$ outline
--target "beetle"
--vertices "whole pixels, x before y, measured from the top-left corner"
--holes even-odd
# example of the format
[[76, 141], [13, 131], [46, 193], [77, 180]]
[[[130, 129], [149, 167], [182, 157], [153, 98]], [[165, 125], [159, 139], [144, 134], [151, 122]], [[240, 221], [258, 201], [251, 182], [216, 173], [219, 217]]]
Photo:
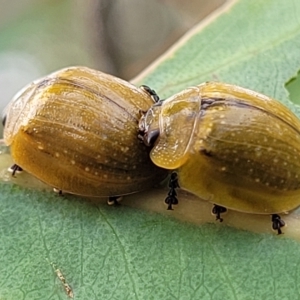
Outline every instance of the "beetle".
[[230, 209], [242, 212], [258, 214], [272, 214], [273, 229], [280, 233], [284, 222], [278, 214], [289, 211], [300, 205], [300, 120], [287, 108], [279, 102], [262, 94], [238, 86], [217, 82], [208, 82], [186, 89], [163, 101], [158, 102], [141, 117], [139, 126], [144, 143], [151, 148], [150, 156], [153, 162], [159, 167], [176, 171], [170, 184], [170, 191], [166, 201], [171, 209], [172, 201], [177, 202], [175, 188], [179, 186], [214, 204], [213, 212], [221, 222], [220, 213]]
[[114, 76], [84, 67], [70, 67], [56, 72], [27, 86], [14, 98], [5, 111], [4, 124], [4, 141], [10, 148], [11, 154], [15, 164], [12, 169], [14, 173], [23, 169], [47, 184], [61, 191], [84, 196], [101, 197], [107, 196], [114, 200], [118, 196], [134, 193], [151, 187], [162, 180], [168, 175], [168, 171], [162, 169], [153, 164], [149, 156], [149, 149], [138, 140], [138, 124], [141, 110], [147, 111], [153, 104], [156, 99], [154, 91], [146, 87], [138, 88], [131, 84]]

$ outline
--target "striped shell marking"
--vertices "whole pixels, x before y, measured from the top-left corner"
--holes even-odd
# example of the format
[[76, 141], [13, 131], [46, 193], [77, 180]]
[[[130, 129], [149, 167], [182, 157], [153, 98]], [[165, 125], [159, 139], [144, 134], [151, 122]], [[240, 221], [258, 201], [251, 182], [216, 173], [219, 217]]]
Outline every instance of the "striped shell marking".
[[58, 189], [75, 194], [90, 196], [114, 196], [132, 193], [148, 188], [163, 179], [167, 174], [151, 162], [148, 148], [138, 141], [138, 123], [140, 115], [140, 110], [146, 110], [154, 103], [148, 94], [125, 81], [110, 75], [83, 67], [73, 67], [61, 70], [31, 84], [16, 97], [7, 108], [7, 112], [4, 136], [6, 143], [10, 146], [12, 156], [16, 164], [46, 183]]

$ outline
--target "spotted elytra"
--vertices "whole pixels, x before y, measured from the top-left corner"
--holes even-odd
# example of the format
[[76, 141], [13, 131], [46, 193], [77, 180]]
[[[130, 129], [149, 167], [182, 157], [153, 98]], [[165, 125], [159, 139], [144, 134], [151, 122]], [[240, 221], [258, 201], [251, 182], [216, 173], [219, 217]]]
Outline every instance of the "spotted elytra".
[[279, 102], [262, 94], [233, 85], [215, 82], [209, 82], [189, 88], [155, 105], [146, 112], [139, 122], [145, 144], [152, 147], [150, 155], [151, 159], [158, 167], [175, 170], [178, 177], [173, 178], [174, 185], [170, 184], [170, 191], [166, 200], [171, 208], [173, 201], [177, 203], [175, 189], [178, 185], [183, 188], [216, 205], [213, 211], [221, 221], [220, 213], [228, 209], [249, 213], [262, 214], [271, 214], [274, 229], [281, 233], [280, 228], [285, 224], [277, 214], [289, 211], [300, 205], [300, 120], [287, 108]]

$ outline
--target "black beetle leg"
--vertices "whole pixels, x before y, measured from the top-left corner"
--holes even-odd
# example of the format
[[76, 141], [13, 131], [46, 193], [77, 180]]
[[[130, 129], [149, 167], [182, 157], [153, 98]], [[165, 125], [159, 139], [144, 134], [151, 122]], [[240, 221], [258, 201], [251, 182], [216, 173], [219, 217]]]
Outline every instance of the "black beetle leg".
[[112, 206], [116, 206], [120, 205], [120, 202], [122, 198], [121, 196], [110, 196], [107, 201], [107, 204], [111, 206], [114, 205]]
[[64, 195], [63, 194], [63, 191], [61, 189], [53, 188], [53, 191], [56, 193], [60, 196]]
[[158, 103], [160, 99], [156, 92], [148, 86], [144, 85], [141, 85], [140, 88], [150, 95], [154, 103]]
[[16, 173], [21, 173], [23, 170], [21, 167], [16, 164], [14, 164], [8, 169], [11, 173], [12, 171], [12, 176], [15, 176]]
[[273, 230], [277, 230], [278, 234], [282, 234], [281, 227], [284, 227], [285, 225], [285, 223], [278, 214], [272, 214], [271, 218], [272, 222], [272, 226]]
[[168, 206], [167, 210], [173, 210], [172, 205], [174, 205], [178, 204], [177, 194], [175, 190], [171, 188], [166, 199], [165, 198], [165, 203], [169, 205]]
[[227, 212], [227, 209], [224, 207], [218, 205], [214, 205], [212, 209], [212, 214], [216, 216], [216, 221], [219, 220], [221, 222], [223, 222], [223, 218], [221, 218], [221, 213], [223, 213]]
[[173, 210], [172, 205], [177, 205], [178, 203], [177, 194], [175, 189], [180, 187], [178, 183], [178, 177], [176, 172], [173, 172], [171, 175], [170, 182], [169, 180], [169, 185], [170, 191], [169, 189], [168, 195], [165, 200], [165, 203], [169, 205], [168, 206], [167, 210]]

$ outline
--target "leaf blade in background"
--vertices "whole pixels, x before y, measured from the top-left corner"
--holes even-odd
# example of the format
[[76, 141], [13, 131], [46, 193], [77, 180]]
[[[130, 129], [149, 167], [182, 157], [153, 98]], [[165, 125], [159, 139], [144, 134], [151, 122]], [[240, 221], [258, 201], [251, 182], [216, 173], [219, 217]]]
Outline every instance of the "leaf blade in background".
[[300, 12], [300, 6], [294, 1], [286, 1], [284, 5], [278, 0], [261, 0], [259, 1], [234, 1], [236, 5], [229, 2], [220, 16], [204, 26], [202, 24], [191, 30], [188, 38], [184, 37], [184, 43], [179, 42], [178, 47], [174, 47], [161, 58], [159, 65], [152, 70], [151, 66], [137, 78], [133, 81], [143, 83], [155, 88], [161, 97], [167, 97], [188, 87], [207, 81], [220, 81], [238, 85], [260, 92], [288, 104], [288, 93], [283, 85], [298, 73], [300, 66], [300, 58], [298, 49], [300, 48], [300, 29], [297, 12]]

